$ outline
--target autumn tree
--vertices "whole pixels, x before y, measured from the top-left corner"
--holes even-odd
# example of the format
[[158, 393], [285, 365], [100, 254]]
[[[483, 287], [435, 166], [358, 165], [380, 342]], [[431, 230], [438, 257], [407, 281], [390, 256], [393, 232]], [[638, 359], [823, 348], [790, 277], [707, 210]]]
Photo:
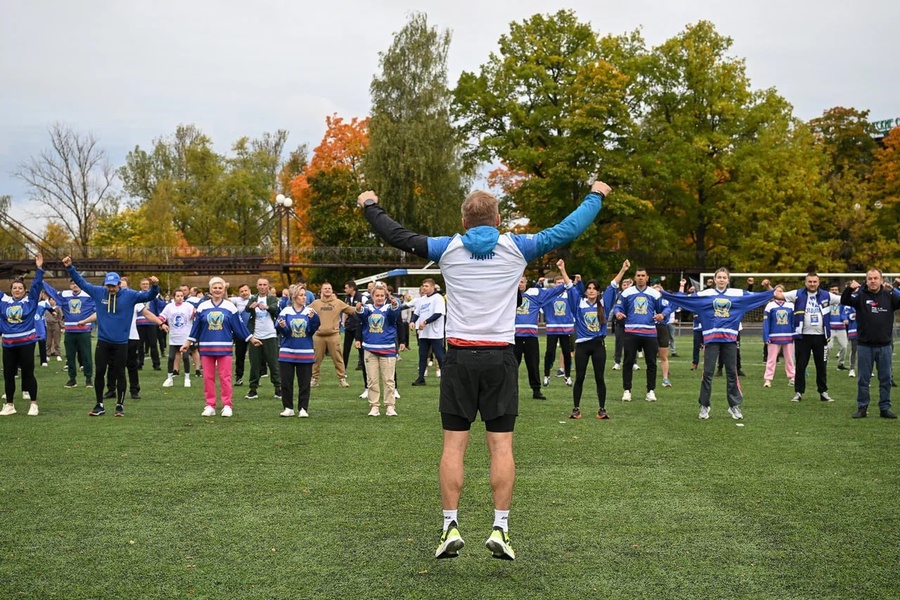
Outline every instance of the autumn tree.
[[447, 86], [447, 55], [451, 39], [451, 33], [429, 25], [425, 13], [413, 13], [387, 50], [379, 54], [381, 73], [375, 76], [371, 84], [372, 112], [369, 124], [369, 147], [365, 159], [366, 186], [376, 190], [384, 206], [391, 214], [402, 215], [404, 224], [413, 229], [429, 235], [450, 233], [459, 229], [459, 211], [448, 206], [458, 206], [465, 194], [468, 182], [461, 156], [458, 135], [451, 122], [450, 113], [451, 93]]
[[[535, 15], [525, 21], [511, 24], [509, 33], [500, 37], [498, 54], [493, 54], [477, 73], [463, 72], [454, 93], [454, 113], [462, 124], [462, 129], [474, 145], [468, 156], [480, 161], [501, 161], [515, 181], [516, 185], [503, 190], [505, 204], [529, 220], [532, 227], [542, 228], [553, 225], [579, 205], [596, 173], [615, 187], [627, 177], [627, 140], [633, 135], [634, 123], [629, 114], [628, 100], [630, 79], [608, 59], [617, 42], [604, 47], [589, 24], [580, 22], [572, 11], [561, 11], [553, 15]], [[586, 265], [600, 266], [594, 259], [607, 245], [596, 224], [572, 245]], [[627, 213], [636, 209], [626, 190], [617, 191], [618, 210]], [[611, 202], [601, 214], [599, 224], [609, 222]]]
[[863, 212], [865, 221], [871, 224], [866, 230], [871, 236], [869, 240], [861, 239], [856, 243], [854, 255], [856, 264], [863, 268], [877, 267], [883, 270], [900, 271], [900, 244], [898, 244], [898, 232], [900, 232], [900, 127], [894, 127], [882, 141], [882, 146], [874, 151], [870, 181], [871, 203], [865, 206], [854, 207], [855, 213]]
[[100, 218], [117, 211], [117, 199], [115, 191], [116, 172], [107, 159], [106, 153], [92, 134], [77, 133], [67, 126], [57, 123], [49, 128], [50, 148], [20, 165], [15, 175], [29, 185], [31, 198], [44, 208], [39, 216], [53, 220], [65, 227], [74, 241], [81, 256], [87, 256], [89, 243]]

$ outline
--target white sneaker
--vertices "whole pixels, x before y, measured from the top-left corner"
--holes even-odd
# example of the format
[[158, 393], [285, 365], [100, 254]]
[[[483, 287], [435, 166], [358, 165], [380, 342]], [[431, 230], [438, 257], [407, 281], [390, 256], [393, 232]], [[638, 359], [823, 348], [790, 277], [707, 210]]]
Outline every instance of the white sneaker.
[[368, 416], [372, 417], [376, 417], [380, 416], [380, 412], [379, 407], [375, 406], [372, 406], [368, 414]]
[[856, 377], [856, 373], [855, 370], [851, 369], [850, 368], [848, 375], [849, 377], [854, 378]]
[[704, 420], [709, 419], [710, 407], [705, 406], [701, 406], [699, 414], [699, 419]]
[[298, 417], [301, 418], [308, 418], [309, 414], [306, 410], [301, 408], [298, 412]]
[[654, 390], [651, 390], [646, 393], [645, 400], [648, 402], [656, 402], [657, 400]]
[[294, 410], [290, 408], [285, 408], [280, 414], [281, 417], [293, 417], [294, 415]]
[[3, 407], [0, 411], [0, 416], [7, 416], [15, 414], [16, 412], [14, 405], [7, 403]]
[[433, 361], [432, 360], [428, 360], [427, 366], [430, 367], [434, 366], [433, 365]]
[[436, 377], [439, 378], [441, 377], [441, 370], [439, 367], [436, 371]]
[[23, 391], [22, 397], [23, 395], [23, 400], [28, 401], [32, 400], [31, 399], [30, 393], [27, 391]]
[[771, 388], [772, 382], [771, 380], [766, 379], [764, 382], [763, 387], [766, 388]]
[[314, 388], [319, 386], [319, 382], [318, 379], [314, 379], [316, 378], [312, 379], [311, 380], [310, 386]]
[[616, 370], [617, 371], [621, 369], [621, 367], [620, 363], [614, 363], [612, 370]]
[[366, 399], [368, 396], [368, 391], [366, 390], [364, 390], [359, 396], [360, 399]]
[[347, 381], [345, 377], [344, 379], [340, 379], [339, 384], [339, 386], [343, 388], [347, 388], [349, 387], [349, 383]]
[[395, 399], [400, 399], [400, 394], [396, 387], [393, 394]]
[[47, 362], [43, 362], [42, 364], [41, 362], [41, 367], [47, 367], [49, 366]]
[[184, 382], [184, 387], [186, 388], [190, 388], [191, 386], [191, 380], [190, 375], [185, 375]]
[[223, 417], [231, 417], [233, 413], [232, 408], [232, 407], [227, 405], [222, 408], [220, 416]]
[[202, 417], [208, 417], [215, 416], [216, 412], [215, 406], [211, 406], [207, 405], [204, 409], [201, 414]]
[[542, 382], [544, 387], [548, 387], [550, 384], [550, 380], [549, 376], [544, 376]]
[[733, 419], [738, 420], [744, 419], [739, 406], [733, 406], [728, 409], [728, 411], [731, 415]]
[[573, 386], [573, 382], [570, 376], [565, 378], [565, 383], [568, 387], [572, 387]]
[[386, 412], [386, 416], [390, 417], [394, 416], [398, 416], [398, 414], [396, 411], [395, 407], [391, 405], [387, 407]]
[[632, 395], [630, 390], [625, 390], [622, 397], [622, 401], [625, 402], [631, 402], [632, 400]]
[[640, 367], [636, 362], [633, 366], [633, 371], [637, 371], [640, 370]]
[[162, 385], [162, 387], [173, 387], [174, 383], [174, 381], [173, 376], [169, 375], [166, 379]]
[[29, 408], [28, 415], [29, 416], [38, 416], [39, 414], [39, 409], [37, 403], [32, 402]]
[[62, 358], [61, 356], [57, 356], [56, 359], [57, 362], [62, 362]]

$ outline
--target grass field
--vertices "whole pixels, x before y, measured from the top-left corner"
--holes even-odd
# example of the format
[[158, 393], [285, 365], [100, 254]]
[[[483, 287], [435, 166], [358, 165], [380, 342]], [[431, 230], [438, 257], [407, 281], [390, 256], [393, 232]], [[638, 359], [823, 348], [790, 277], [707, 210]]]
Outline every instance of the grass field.
[[[829, 383], [835, 404], [821, 404], [814, 393], [797, 405], [782, 371], [772, 389], [762, 389], [761, 345], [744, 341], [744, 422], [734, 422], [726, 413], [724, 378], [715, 379], [711, 420], [697, 420], [699, 375], [689, 371], [689, 336], [678, 338], [682, 355], [672, 361], [673, 389], [658, 388], [659, 403], [620, 403], [621, 375], [607, 367], [611, 421], [596, 421], [593, 382], [586, 383], [583, 420], [568, 420], [572, 391], [554, 377], [546, 402], [531, 400], [522, 367], [520, 415], [516, 430], [518, 479], [510, 521], [517, 562], [494, 561], [483, 546], [493, 519], [483, 428], [474, 427], [459, 520], [467, 544], [458, 560], [433, 560], [441, 519], [436, 473], [441, 440], [434, 373], [425, 388], [410, 387], [416, 362], [411, 352], [400, 363], [399, 418], [368, 418], [359, 373], [351, 371], [351, 389], [340, 389], [327, 358], [321, 387], [313, 391], [310, 420], [280, 418], [270, 381], [264, 378], [259, 400], [243, 400], [247, 387], [237, 388], [234, 418], [201, 418], [202, 387], [161, 389], [162, 375], [146, 368], [142, 373], [142, 399], [126, 403], [126, 418], [88, 418], [93, 390], [65, 388], [59, 362], [39, 371], [41, 416], [23, 417], [28, 405], [18, 400], [19, 414], [0, 420], [0, 598], [628, 598], [898, 598], [900, 558], [900, 430], [897, 422], [879, 418], [853, 419], [856, 380], [830, 366]], [[635, 377], [637, 392], [645, 379], [642, 370]]]

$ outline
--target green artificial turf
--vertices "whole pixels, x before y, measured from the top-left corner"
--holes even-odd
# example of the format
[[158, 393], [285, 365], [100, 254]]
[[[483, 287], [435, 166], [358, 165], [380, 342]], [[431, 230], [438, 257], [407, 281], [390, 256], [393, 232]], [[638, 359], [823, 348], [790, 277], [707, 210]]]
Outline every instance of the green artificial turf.
[[803, 402], [796, 405], [781, 366], [772, 389], [763, 389], [759, 342], [744, 341], [744, 421], [733, 421], [726, 412], [724, 378], [715, 378], [711, 419], [698, 421], [699, 373], [689, 371], [689, 336], [680, 337], [681, 356], [672, 360], [672, 388], [657, 387], [658, 403], [643, 402], [644, 370], [635, 374], [634, 402], [621, 403], [621, 373], [607, 368], [609, 421], [595, 420], [596, 397], [591, 376], [585, 384], [582, 421], [569, 420], [572, 390], [553, 377], [545, 401], [532, 400], [523, 365], [520, 375], [520, 415], [516, 428], [517, 481], [510, 523], [516, 562], [497, 561], [483, 546], [493, 519], [483, 427], [475, 425], [467, 458], [466, 483], [460, 508], [460, 530], [467, 543], [458, 560], [434, 560], [441, 520], [436, 471], [442, 445], [433, 368], [426, 387], [411, 387], [416, 361], [413, 350], [399, 364], [398, 418], [368, 418], [359, 372], [350, 370], [351, 388], [341, 389], [327, 358], [320, 387], [313, 390], [309, 419], [281, 418], [270, 381], [263, 378], [258, 400], [244, 400], [247, 386], [236, 388], [234, 418], [201, 418], [203, 386], [161, 388], [164, 376], [147, 366], [141, 373], [142, 400], [126, 401], [126, 418], [88, 417], [94, 390], [63, 388], [62, 362], [38, 369], [41, 415], [26, 418], [27, 404], [17, 399], [18, 414], [0, 419], [0, 598], [641, 598], [898, 598], [900, 557], [900, 422], [880, 418], [874, 401], [868, 419], [853, 420], [856, 381], [829, 364], [830, 405], [817, 400], [813, 373]]

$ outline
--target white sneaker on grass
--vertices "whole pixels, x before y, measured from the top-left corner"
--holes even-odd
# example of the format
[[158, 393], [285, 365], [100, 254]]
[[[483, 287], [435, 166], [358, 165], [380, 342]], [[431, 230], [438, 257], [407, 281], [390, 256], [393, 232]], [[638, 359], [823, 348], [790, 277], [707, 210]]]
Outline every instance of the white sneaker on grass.
[[739, 406], [732, 406], [734, 407], [729, 407], [728, 411], [734, 420], [739, 420], [744, 419]]
[[632, 368], [633, 368], [633, 371], [637, 371], [640, 370], [640, 366], [636, 363], [635, 363]]
[[29, 416], [38, 416], [39, 414], [39, 410], [38, 406], [36, 402], [32, 402], [29, 408], [28, 415]]
[[391, 405], [389, 405], [386, 410], [386, 416], [390, 417], [394, 416], [398, 416], [398, 414], [396, 411], [395, 407]]
[[308, 418], [309, 414], [306, 410], [301, 408], [300, 410], [299, 408], [298, 415], [296, 415], [300, 418]]
[[631, 402], [632, 400], [632, 395], [630, 390], [626, 390], [623, 392], [622, 401], [625, 402]]
[[174, 380], [172, 374], [168, 375], [162, 386], [167, 388], [169, 387], [173, 387], [174, 383]]
[[654, 390], [651, 390], [646, 393], [645, 400], [648, 402], [656, 402], [657, 400]]
[[854, 369], [850, 369], [848, 375], [848, 377], [854, 378], [856, 377], [856, 373]]
[[280, 414], [281, 417], [293, 417], [294, 415], [294, 410], [290, 408], [285, 408]]
[[6, 403], [0, 411], [0, 416], [9, 416], [15, 414], [16, 410], [13, 404]]
[[22, 396], [23, 396], [23, 400], [28, 401], [32, 400], [31, 399], [30, 393], [27, 391], [23, 391]]
[[366, 390], [364, 390], [359, 396], [360, 399], [366, 399], [368, 396], [368, 391]]
[[436, 377], [439, 378], [441, 377], [441, 369], [439, 368], [437, 369], [436, 370]]
[[380, 411], [379, 407], [375, 406], [372, 406], [368, 414], [369, 417], [376, 417], [380, 416]]
[[233, 413], [232, 408], [231, 406], [225, 405], [221, 411], [220, 416], [223, 417], [231, 417]]
[[400, 399], [400, 394], [396, 387], [393, 394], [395, 399]]
[[213, 406], [207, 405], [204, 409], [201, 414], [202, 417], [208, 417], [215, 416], [216, 412], [216, 408]]
[[573, 386], [573, 380], [570, 378], [572, 377], [567, 377], [566, 376], [565, 381], [566, 386], [571, 387]]
[[191, 386], [191, 379], [189, 374], [186, 374], [184, 378], [184, 387], [186, 388], [190, 388]]
[[709, 419], [710, 409], [710, 407], [705, 406], [701, 406], [699, 414], [699, 419], [704, 420]]
[[620, 363], [614, 363], [612, 370], [613, 370], [617, 371], [621, 369], [621, 367]]

